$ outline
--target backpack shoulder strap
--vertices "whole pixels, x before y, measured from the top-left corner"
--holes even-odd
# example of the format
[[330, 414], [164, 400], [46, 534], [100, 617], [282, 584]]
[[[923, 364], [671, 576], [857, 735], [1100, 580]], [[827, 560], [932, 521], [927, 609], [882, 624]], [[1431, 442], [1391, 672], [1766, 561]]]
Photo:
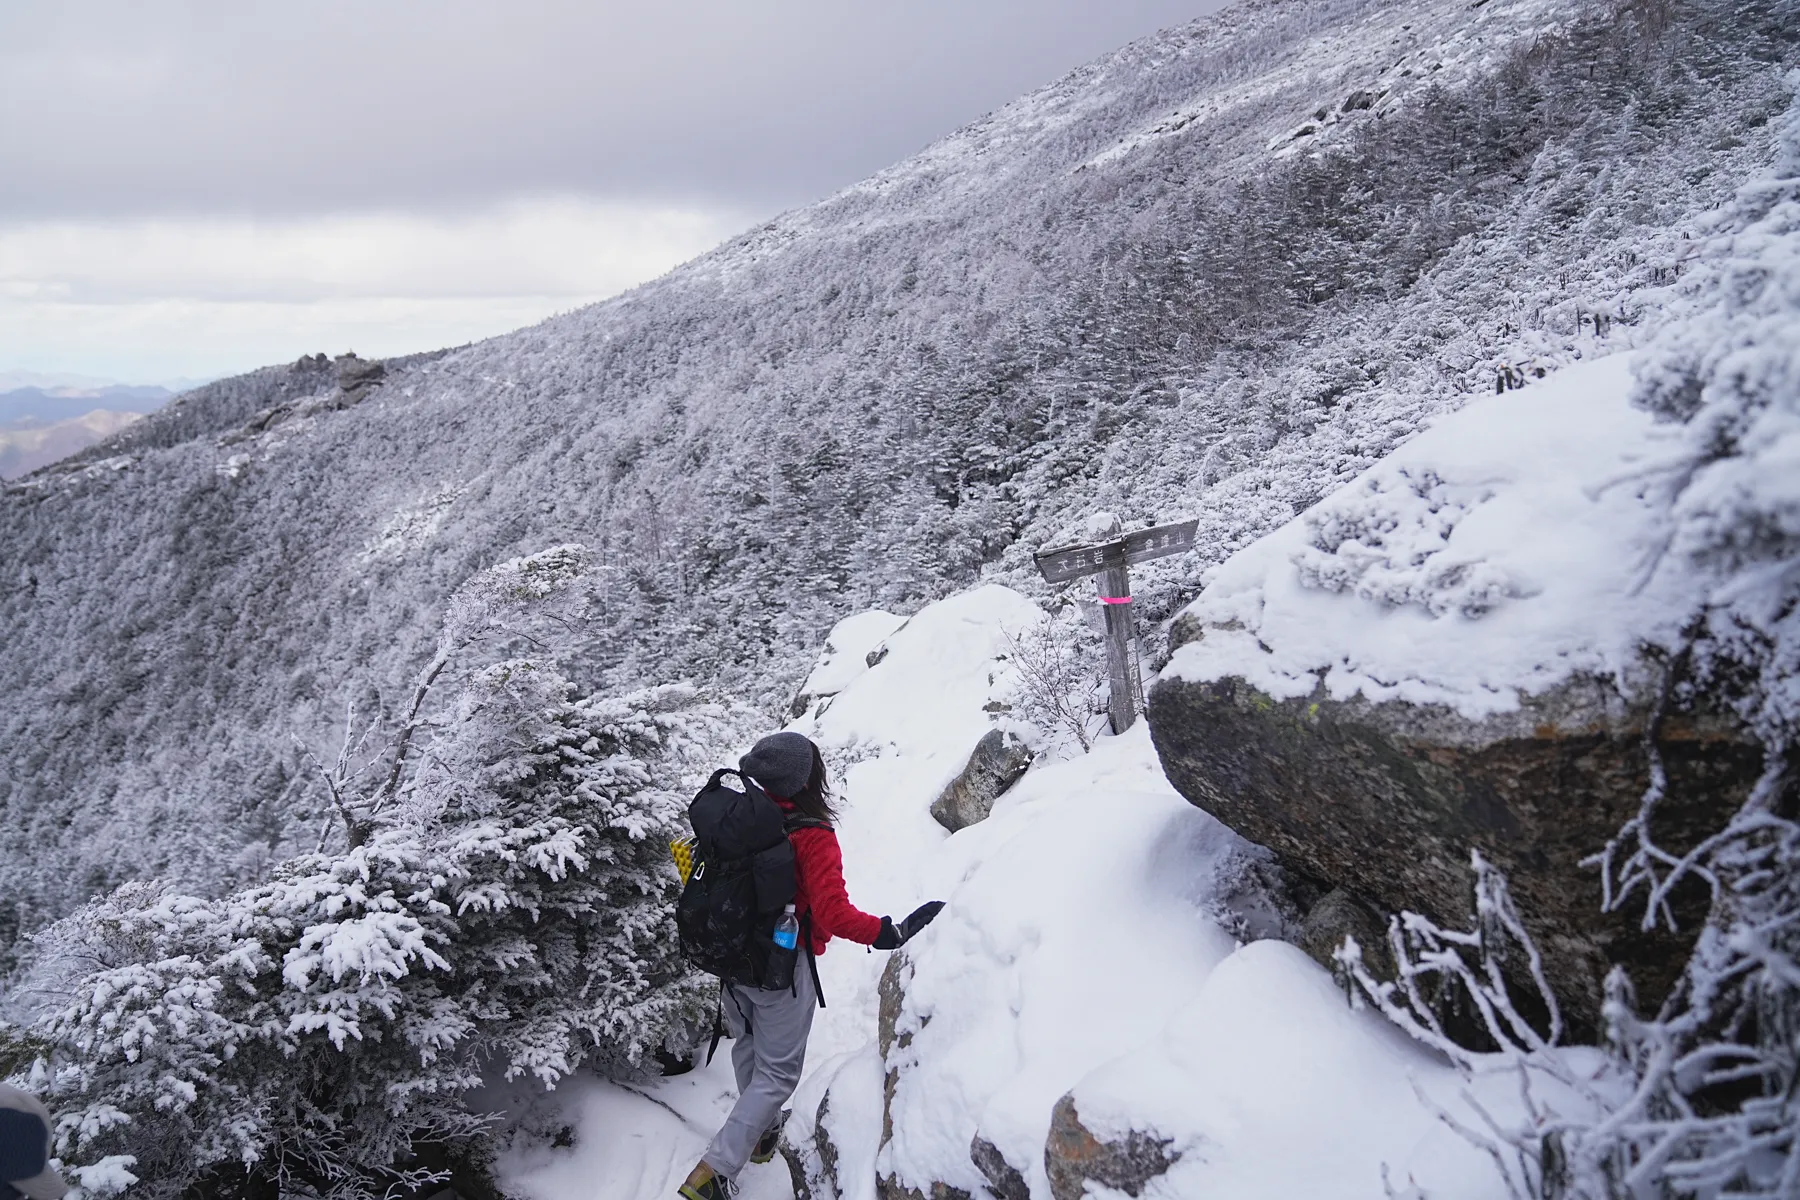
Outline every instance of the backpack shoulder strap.
[[784, 828], [790, 834], [800, 829], [809, 828], [819, 828], [829, 830], [835, 829], [831, 822], [801, 814], [784, 814]]
[[811, 913], [809, 913], [803, 921], [801, 931], [805, 955], [815, 990], [815, 998], [819, 1008], [827, 1008], [812, 947]]

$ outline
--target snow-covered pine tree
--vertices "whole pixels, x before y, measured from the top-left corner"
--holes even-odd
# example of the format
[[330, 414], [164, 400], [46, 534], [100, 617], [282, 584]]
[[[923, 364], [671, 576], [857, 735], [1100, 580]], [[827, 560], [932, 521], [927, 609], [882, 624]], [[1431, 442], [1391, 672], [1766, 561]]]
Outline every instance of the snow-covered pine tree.
[[[688, 793], [721, 750], [744, 738], [751, 713], [704, 701], [690, 686], [670, 685], [578, 701], [549, 660], [511, 659], [468, 672], [447, 712], [425, 726], [418, 704], [401, 733], [430, 729], [413, 757], [392, 751], [400, 782], [343, 805], [358, 830], [343, 850], [290, 859], [264, 884], [211, 900], [135, 883], [90, 904], [39, 938], [40, 976], [69, 998], [39, 1021], [30, 1080], [58, 1110], [57, 1153], [98, 1192], [138, 1179], [134, 1194], [157, 1197], [267, 1190], [335, 1198], [374, 1197], [442, 1175], [440, 1149], [478, 1137], [487, 1123], [463, 1099], [488, 1074], [553, 1082], [584, 1066], [608, 1072], [633, 1071], [660, 1046], [681, 1044], [703, 1023], [709, 991], [681, 965], [669, 921], [678, 884], [666, 853]], [[579, 555], [565, 547], [545, 557], [503, 564], [472, 581], [449, 607], [441, 658], [579, 578]], [[424, 678], [434, 681], [446, 665], [435, 659]]]

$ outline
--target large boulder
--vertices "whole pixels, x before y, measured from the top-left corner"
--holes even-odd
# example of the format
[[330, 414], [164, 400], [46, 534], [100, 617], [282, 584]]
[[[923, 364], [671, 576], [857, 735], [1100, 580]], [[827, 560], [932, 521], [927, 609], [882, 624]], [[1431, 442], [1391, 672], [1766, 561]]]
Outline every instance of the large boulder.
[[[1667, 430], [1641, 405], [1630, 353], [1585, 360], [1525, 389], [1475, 400], [1438, 420], [1358, 477], [1213, 569], [1203, 592], [1170, 628], [1177, 645], [1148, 703], [1151, 731], [1169, 779], [1181, 793], [1319, 884], [1386, 913], [1411, 909], [1449, 926], [1469, 925], [1473, 851], [1503, 870], [1564, 1005], [1580, 1023], [1596, 1020], [1609, 964], [1627, 966], [1643, 1002], [1653, 1008], [1677, 975], [1709, 898], [1700, 884], [1675, 900], [1677, 932], [1641, 930], [1642, 896], [1605, 915], [1601, 871], [1587, 865], [1643, 807], [1651, 776], [1653, 734], [1668, 775], [1648, 830], [1659, 847], [1679, 854], [1722, 825], [1763, 771], [1764, 750], [1737, 721], [1682, 685], [1688, 630], [1725, 581], [1670, 553], [1672, 489], [1646, 484], [1668, 455]], [[1363, 920], [1342, 902], [1312, 923], [1314, 940]]]
[[339, 407], [349, 407], [359, 402], [386, 378], [387, 371], [386, 364], [379, 360], [362, 360], [353, 353], [347, 353], [335, 360], [336, 378], [340, 394]]
[[789, 717], [800, 718], [812, 712], [821, 717], [833, 699], [879, 661], [875, 654], [876, 649], [885, 649], [886, 639], [906, 625], [906, 619], [880, 610], [869, 610], [840, 620], [833, 628], [814, 667], [789, 704]]
[[[1677, 907], [1682, 932], [1642, 931], [1637, 907], [1603, 915], [1599, 872], [1585, 863], [1639, 810], [1650, 776], [1645, 734], [1653, 704], [1620, 692], [1612, 681], [1586, 677], [1523, 700], [1518, 710], [1472, 720], [1442, 706], [1312, 696], [1278, 700], [1235, 678], [1198, 682], [1167, 678], [1152, 689], [1148, 703], [1151, 734], [1169, 779], [1185, 797], [1304, 873], [1393, 912], [1406, 908], [1458, 928], [1468, 924], [1472, 892], [1471, 849], [1503, 870], [1561, 999], [1589, 1022], [1597, 1016], [1608, 965], [1626, 965], [1644, 1000], [1653, 1005], [1675, 980], [1706, 898], [1688, 893]], [[1735, 722], [1716, 715], [1676, 712], [1665, 716], [1657, 737], [1669, 784], [1655, 815], [1654, 833], [1661, 846], [1678, 851], [1695, 844], [1741, 801], [1763, 769], [1763, 748]]]
[[988, 731], [977, 743], [965, 767], [943, 790], [930, 807], [931, 816], [952, 833], [987, 818], [998, 798], [1024, 775], [1033, 761], [1033, 753], [1024, 740], [1010, 730], [996, 728]]

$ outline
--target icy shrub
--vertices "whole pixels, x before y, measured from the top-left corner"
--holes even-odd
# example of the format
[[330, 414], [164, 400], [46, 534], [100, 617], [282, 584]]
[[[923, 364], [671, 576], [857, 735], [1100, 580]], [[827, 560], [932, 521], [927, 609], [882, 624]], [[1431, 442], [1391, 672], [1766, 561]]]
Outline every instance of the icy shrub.
[[1771, 734], [1800, 728], [1800, 386], [1800, 122], [1790, 114], [1782, 158], [1772, 179], [1746, 187], [1722, 217], [1711, 272], [1718, 303], [1696, 318], [1674, 327], [1653, 347], [1640, 372], [1638, 402], [1660, 415], [1683, 423], [1679, 449], [1656, 473], [1672, 502], [1660, 569], [1698, 569], [1720, 580], [1701, 618], [1703, 629], [1695, 645], [1703, 673], [1751, 669], [1760, 681], [1746, 715]]
[[[426, 1149], [480, 1134], [486, 1122], [463, 1101], [486, 1073], [556, 1082], [584, 1065], [607, 1072], [627, 1071], [700, 1025], [710, 993], [681, 964], [669, 920], [678, 886], [666, 849], [697, 775], [723, 744], [741, 737], [741, 715], [675, 685], [577, 701], [549, 661], [513, 659], [469, 672], [445, 715], [423, 726], [418, 702], [400, 737], [429, 727], [416, 759], [394, 754], [392, 803], [382, 782], [359, 798], [347, 755], [326, 772], [356, 833], [342, 851], [301, 856], [273, 868], [264, 884], [211, 900], [135, 883], [87, 906], [39, 938], [45, 979], [60, 973], [68, 1001], [42, 1017], [35, 1032], [45, 1043], [30, 1072], [58, 1114], [57, 1152], [75, 1168], [112, 1164], [94, 1176], [151, 1196], [257, 1187], [328, 1197], [380, 1196], [443, 1176]], [[465, 589], [447, 616], [445, 646], [451, 651], [507, 603], [545, 594], [578, 570], [567, 554], [496, 568]], [[443, 669], [447, 651], [425, 670], [424, 691]]]
[[1527, 591], [1499, 567], [1484, 561], [1457, 561], [1449, 552], [1448, 537], [1460, 521], [1494, 494], [1491, 488], [1453, 485], [1428, 470], [1416, 474], [1403, 468], [1389, 476], [1371, 478], [1357, 488], [1324, 503], [1306, 517], [1310, 538], [1294, 559], [1303, 586], [1348, 593], [1389, 605], [1417, 604], [1438, 617], [1454, 611], [1472, 617], [1483, 615], [1505, 599], [1521, 597]]
[[1052, 619], [1004, 635], [1007, 652], [1018, 672], [1019, 685], [1016, 699], [1019, 715], [1054, 742], [1072, 740], [1085, 754], [1103, 725], [1107, 706], [1107, 683], [1102, 649], [1097, 645], [1097, 636], [1070, 619]]
[[[1758, 794], [1688, 867], [1715, 884], [1715, 910], [1677, 987], [1654, 1018], [1638, 1014], [1625, 972], [1616, 967], [1607, 980], [1603, 1057], [1597, 1062], [1563, 1044], [1563, 1024], [1537, 949], [1520, 921], [1502, 875], [1475, 854], [1476, 920], [1470, 932], [1447, 930], [1412, 912], [1390, 922], [1389, 945], [1396, 968], [1394, 980], [1380, 980], [1366, 966], [1360, 946], [1349, 937], [1335, 957], [1358, 992], [1413, 1037], [1439, 1051], [1467, 1075], [1515, 1074], [1522, 1103], [1519, 1119], [1506, 1121], [1463, 1094], [1482, 1122], [1474, 1128], [1439, 1108], [1439, 1118], [1489, 1154], [1517, 1200], [1659, 1200], [1673, 1195], [1775, 1200], [1800, 1190], [1800, 1100], [1795, 1055], [1800, 971], [1795, 918], [1800, 912], [1800, 825], [1754, 813], [1766, 797]], [[1497, 1052], [1470, 1051], [1468, 1034], [1452, 1034], [1439, 1014], [1450, 1008], [1466, 1012]], [[1511, 984], [1522, 976], [1533, 984], [1528, 1005], [1514, 996]], [[1668, 881], [1686, 876], [1678, 864]]]

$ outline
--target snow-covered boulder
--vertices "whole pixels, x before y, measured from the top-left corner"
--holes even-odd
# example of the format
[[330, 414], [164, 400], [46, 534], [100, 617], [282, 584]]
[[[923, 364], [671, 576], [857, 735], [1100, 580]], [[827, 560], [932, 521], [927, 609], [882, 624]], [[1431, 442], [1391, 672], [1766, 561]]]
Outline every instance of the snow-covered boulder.
[[1161, 776], [1146, 738], [1140, 732], [1103, 742], [1082, 759], [1037, 768], [1002, 798], [988, 819], [949, 838], [931, 866], [932, 878], [949, 905], [925, 934], [906, 948], [907, 965], [895, 977], [901, 996], [886, 1054], [889, 1138], [877, 1163], [889, 1196], [930, 1195], [952, 1187], [974, 1197], [1015, 1172], [1037, 1196], [1050, 1194], [1043, 1152], [1057, 1101], [1090, 1070], [1145, 1043], [1235, 945], [1210, 915], [1219, 869], [1243, 843], [1218, 823], [1184, 802]]
[[803, 718], [814, 707], [833, 698], [872, 665], [870, 660], [886, 638], [906, 624], [905, 618], [880, 610], [869, 610], [842, 619], [834, 626], [816, 663], [790, 704], [790, 717]]
[[[1329, 975], [1293, 946], [1265, 939], [1242, 947], [1214, 967], [1201, 987], [1183, 998], [1135, 1051], [1100, 1065], [1073, 1086], [1068, 1104], [1096, 1145], [1114, 1148], [1086, 1159], [1097, 1172], [1086, 1194], [1112, 1196], [1141, 1173], [1143, 1200], [1230, 1197], [1234, 1200], [1426, 1198], [1497, 1200], [1516, 1195], [1498, 1176], [1484, 1152], [1452, 1131], [1439, 1112], [1470, 1128], [1478, 1122], [1471, 1101], [1501, 1123], [1519, 1120], [1519, 1073], [1507, 1069], [1467, 1078], [1370, 1010], [1355, 1010]], [[1592, 1071], [1600, 1056], [1590, 1049], [1565, 1051], [1577, 1066]], [[1055, 1200], [1084, 1194], [1064, 1184]], [[1576, 1109], [1546, 1087], [1540, 1095]]]
[[1691, 845], [1741, 801], [1763, 767], [1762, 747], [1733, 719], [1692, 706], [1661, 713], [1662, 656], [1705, 597], [1708, 581], [1695, 571], [1655, 569], [1668, 545], [1668, 500], [1662, 477], [1683, 433], [1631, 404], [1631, 356], [1618, 355], [1570, 368], [1542, 383], [1482, 400], [1440, 420], [1352, 483], [1223, 564], [1180, 622], [1185, 638], [1149, 699], [1152, 734], [1171, 782], [1192, 801], [1307, 874], [1391, 910], [1407, 908], [1459, 925], [1469, 909], [1471, 847], [1506, 871], [1564, 998], [1593, 1017], [1607, 963], [1626, 962], [1642, 992], [1654, 997], [1671, 982], [1684, 956], [1676, 938], [1641, 932], [1634, 914], [1602, 918], [1599, 873], [1581, 866], [1637, 811], [1650, 776], [1645, 732], [1655, 720], [1670, 787], [1657, 815], [1660, 844], [1677, 851]]
[[1173, 1139], [1129, 1127], [1114, 1141], [1098, 1136], [1081, 1121], [1074, 1095], [1066, 1094], [1053, 1109], [1044, 1159], [1053, 1200], [1082, 1200], [1090, 1182], [1136, 1197], [1142, 1194], [1148, 1182], [1165, 1174], [1181, 1156], [1170, 1149]]
[[1028, 770], [1033, 760], [1033, 753], [1027, 741], [1012, 730], [994, 729], [985, 734], [976, 746], [963, 770], [945, 788], [931, 806], [931, 815], [949, 831], [954, 832], [985, 819], [991, 811], [995, 801]]

